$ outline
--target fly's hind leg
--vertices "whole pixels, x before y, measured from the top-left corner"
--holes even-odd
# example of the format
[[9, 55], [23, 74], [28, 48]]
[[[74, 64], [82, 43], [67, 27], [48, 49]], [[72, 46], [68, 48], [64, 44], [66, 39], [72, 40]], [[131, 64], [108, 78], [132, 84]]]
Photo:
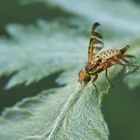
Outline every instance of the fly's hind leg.
[[94, 86], [98, 97], [98, 90], [96, 85], [95, 82], [97, 80], [98, 76], [98, 74], [96, 74], [92, 81], [92, 83]]
[[134, 58], [135, 58], [135, 56], [127, 54], [125, 55], [123, 55], [122, 59], [121, 57], [122, 61], [123, 61], [128, 64], [129, 64], [131, 59]]
[[[132, 72], [133, 72], [137, 71], [140, 67], [139, 65], [135, 64], [130, 64], [129, 59], [131, 58], [135, 58], [135, 56], [127, 54], [128, 55], [124, 55], [122, 59], [122, 60], [128, 64], [124, 65], [126, 66], [130, 67], [129, 66], [134, 68]], [[129, 60], [126, 60], [127, 59]]]
[[106, 67], [105, 71], [105, 75], [111, 87], [112, 86], [114, 85], [112, 83], [108, 76], [108, 71]]
[[[133, 71], [131, 71], [131, 73], [137, 71], [140, 67], [139, 65], [133, 64], [129, 64], [129, 62], [125, 62], [127, 61], [123, 59], [113, 58], [112, 60], [114, 61], [112, 62], [123, 66], [126, 68], [126, 66], [130, 67], [134, 67]], [[124, 62], [124, 63], [123, 64], [123, 62]]]
[[128, 54], [127, 54], [122, 57], [129, 58], [135, 58], [135, 56]]

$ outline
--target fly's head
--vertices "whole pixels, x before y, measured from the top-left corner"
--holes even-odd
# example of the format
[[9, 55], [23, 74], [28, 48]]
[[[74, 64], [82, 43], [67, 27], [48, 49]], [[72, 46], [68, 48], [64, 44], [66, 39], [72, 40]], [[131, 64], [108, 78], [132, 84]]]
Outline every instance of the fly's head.
[[79, 78], [78, 82], [80, 82], [80, 84], [89, 82], [91, 80], [91, 76], [84, 70], [81, 70], [79, 73]]

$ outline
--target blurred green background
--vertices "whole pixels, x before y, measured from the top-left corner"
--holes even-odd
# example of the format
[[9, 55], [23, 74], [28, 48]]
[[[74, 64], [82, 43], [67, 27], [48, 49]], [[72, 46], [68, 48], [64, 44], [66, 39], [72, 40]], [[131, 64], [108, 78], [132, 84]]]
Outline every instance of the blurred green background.
[[[105, 119], [107, 122], [111, 134], [110, 139], [113, 140], [140, 140], [140, 87], [134, 88], [136, 89], [130, 90], [128, 87], [123, 81], [119, 81], [112, 90], [111, 94], [104, 100], [103, 106], [102, 108]], [[65, 12], [60, 8], [56, 6], [57, 7], [50, 7], [40, 2], [32, 4], [26, 5], [19, 5], [19, 3], [15, 0], [0, 0], [0, 36], [7, 36], [10, 38], [6, 31], [6, 26], [10, 24], [17, 23], [26, 25], [33, 24], [35, 25], [38, 19], [53, 20], [53, 17], [57, 18], [61, 18], [65, 19], [71, 17], [72, 15], [71, 13]], [[2, 112], [5, 108], [13, 105], [18, 101], [19, 101], [23, 98], [31, 96], [33, 96], [38, 93], [44, 89], [48, 88], [56, 87], [58, 86], [55, 80], [59, 75], [62, 72], [58, 73], [52, 75], [48, 77], [43, 79], [37, 83], [34, 83], [29, 86], [20, 85], [9, 90], [5, 90], [4, 87], [12, 75], [0, 77], [0, 111]], [[135, 0], [133, 1], [132, 1], [136, 6], [140, 8], [140, 0]]]

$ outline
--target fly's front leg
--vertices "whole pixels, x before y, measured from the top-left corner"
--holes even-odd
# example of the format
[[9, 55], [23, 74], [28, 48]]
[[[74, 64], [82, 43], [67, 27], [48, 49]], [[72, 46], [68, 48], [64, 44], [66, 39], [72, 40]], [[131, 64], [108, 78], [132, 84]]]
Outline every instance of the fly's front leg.
[[98, 90], [96, 84], [94, 83], [97, 79], [98, 78], [98, 74], [96, 74], [92, 81], [92, 83], [94, 86], [98, 97]]

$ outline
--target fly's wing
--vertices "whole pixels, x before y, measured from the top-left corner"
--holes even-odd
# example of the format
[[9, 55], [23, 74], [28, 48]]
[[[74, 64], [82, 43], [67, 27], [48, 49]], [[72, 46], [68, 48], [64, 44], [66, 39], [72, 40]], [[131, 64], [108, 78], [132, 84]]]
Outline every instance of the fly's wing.
[[98, 32], [96, 30], [97, 28], [100, 24], [96, 22], [96, 23], [93, 24], [91, 34], [89, 45], [88, 52], [88, 60], [91, 60], [93, 57], [94, 56], [102, 49], [103, 43], [102, 41], [103, 39], [102, 35]]

